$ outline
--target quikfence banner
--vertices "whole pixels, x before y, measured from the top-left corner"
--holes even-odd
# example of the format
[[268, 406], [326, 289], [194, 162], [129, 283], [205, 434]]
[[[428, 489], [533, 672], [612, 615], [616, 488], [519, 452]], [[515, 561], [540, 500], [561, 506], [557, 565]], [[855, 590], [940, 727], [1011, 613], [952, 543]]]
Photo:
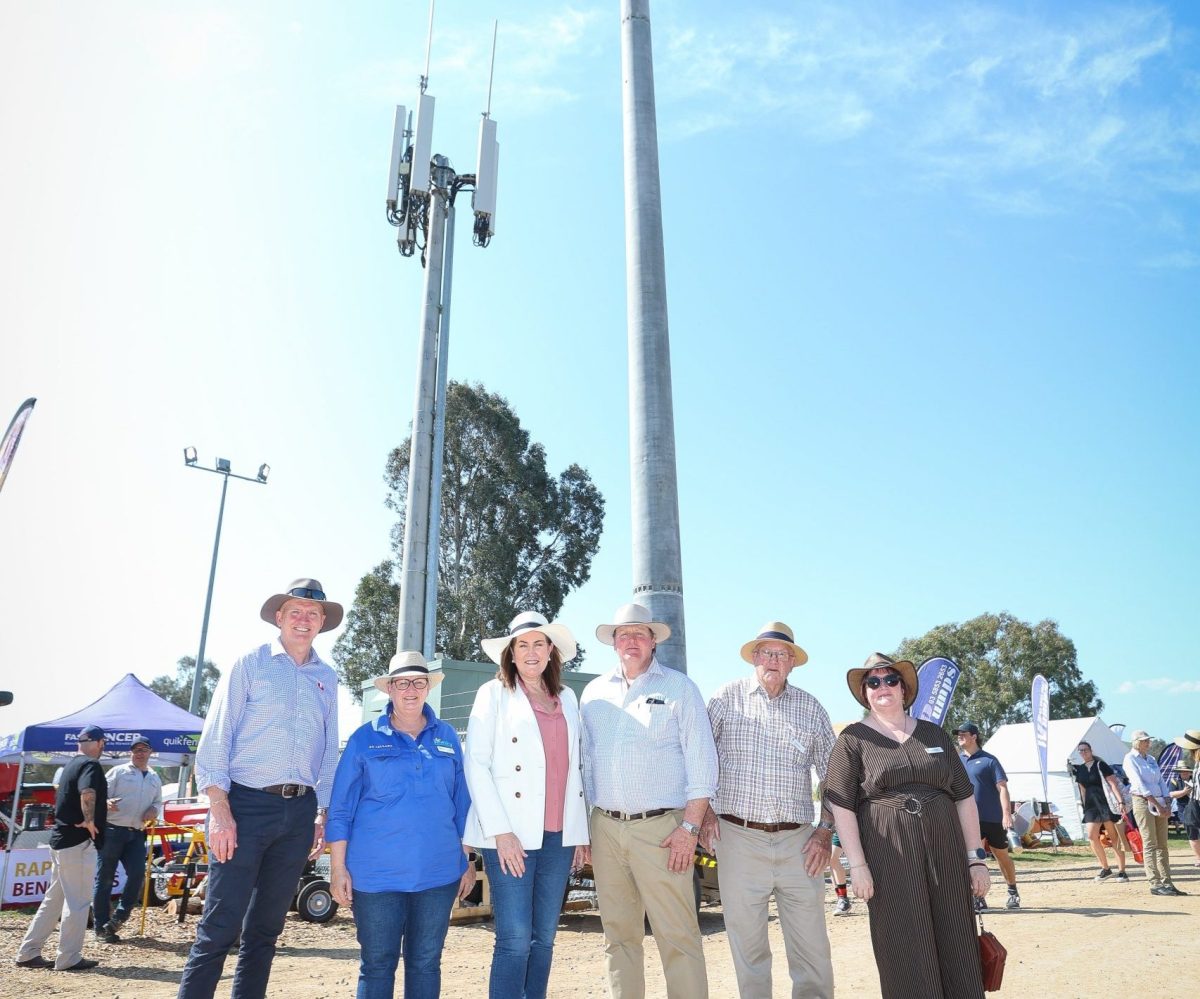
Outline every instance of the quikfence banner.
[[929, 721], [939, 726], [943, 724], [948, 713], [948, 709], [962, 671], [952, 660], [942, 657], [933, 657], [923, 662], [917, 670], [918, 686], [917, 696], [910, 709], [910, 715], [915, 719]]
[[18, 409], [0, 442], [0, 489], [2, 489], [26, 424], [36, 403], [36, 398], [28, 398]]
[[1169, 779], [1182, 754], [1182, 748], [1172, 742], [1166, 747], [1158, 758], [1158, 765], [1162, 776], [1164, 780]]
[[1044, 675], [1038, 674], [1033, 679], [1031, 694], [1031, 713], [1043, 787], [1043, 800], [1048, 799], [1048, 748], [1049, 726], [1049, 696], [1048, 683]]

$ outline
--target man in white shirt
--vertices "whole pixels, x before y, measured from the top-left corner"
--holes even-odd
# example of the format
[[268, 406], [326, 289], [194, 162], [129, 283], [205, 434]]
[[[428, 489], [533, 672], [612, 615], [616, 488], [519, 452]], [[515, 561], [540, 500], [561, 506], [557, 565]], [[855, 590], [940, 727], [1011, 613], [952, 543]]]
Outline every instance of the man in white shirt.
[[657, 643], [669, 639], [670, 626], [652, 620], [649, 610], [638, 604], [626, 604], [614, 614], [614, 623], [597, 627], [597, 640], [616, 649], [619, 666], [589, 682], [579, 702], [583, 729], [583, 776], [586, 799], [591, 807], [590, 834], [596, 886], [604, 936], [611, 999], [643, 999], [645, 994], [643, 912], [648, 916], [663, 965], [668, 999], [708, 999], [708, 982], [692, 887], [693, 862], [700, 826], [716, 788], [717, 757], [704, 701], [695, 683], [683, 673], [660, 665], [654, 654]]
[[[144, 881], [146, 860], [146, 825], [155, 819], [162, 804], [162, 783], [158, 774], [149, 768], [151, 746], [148, 739], [139, 738], [131, 745], [131, 761], [117, 766], [108, 771], [108, 821], [103, 845], [98, 851], [93, 897], [94, 926], [97, 937], [109, 943], [118, 942], [117, 930], [140, 903]], [[111, 913], [111, 900], [117, 863], [125, 870], [126, 880], [116, 911]]]
[[1144, 867], [1152, 894], [1163, 896], [1180, 896], [1188, 894], [1174, 887], [1171, 881], [1168, 845], [1168, 818], [1170, 814], [1169, 792], [1155, 759], [1148, 754], [1150, 736], [1145, 730], [1134, 731], [1131, 741], [1133, 749], [1124, 757], [1124, 767], [1133, 797], [1134, 817], [1143, 840]]

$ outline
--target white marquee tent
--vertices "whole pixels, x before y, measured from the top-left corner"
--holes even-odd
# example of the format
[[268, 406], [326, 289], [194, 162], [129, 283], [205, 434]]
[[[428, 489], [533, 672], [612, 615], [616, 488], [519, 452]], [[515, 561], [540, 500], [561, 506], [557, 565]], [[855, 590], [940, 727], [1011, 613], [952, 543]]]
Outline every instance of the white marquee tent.
[[[1061, 814], [1061, 825], [1076, 842], [1085, 836], [1076, 786], [1068, 768], [1068, 756], [1074, 764], [1081, 762], [1076, 750], [1080, 742], [1089, 742], [1096, 756], [1111, 764], [1120, 764], [1129, 747], [1118, 738], [1099, 717], [1053, 720], [1049, 723], [1047, 793], [1045, 799], [1053, 803]], [[1007, 773], [1009, 793], [1013, 801], [1044, 800], [1038, 752], [1032, 723], [1002, 725], [982, 747], [997, 758]]]

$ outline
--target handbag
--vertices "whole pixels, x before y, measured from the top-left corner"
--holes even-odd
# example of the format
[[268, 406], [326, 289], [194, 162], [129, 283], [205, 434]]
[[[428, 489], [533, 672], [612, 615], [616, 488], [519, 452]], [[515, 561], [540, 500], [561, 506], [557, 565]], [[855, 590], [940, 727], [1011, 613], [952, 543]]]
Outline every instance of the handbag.
[[1143, 842], [1141, 834], [1127, 811], [1125, 815], [1126, 833], [1126, 838], [1128, 841], [1136, 862], [1139, 863], [1144, 863]]
[[981, 913], [977, 913], [979, 925], [979, 941], [982, 976], [984, 990], [990, 992], [997, 991], [1001, 988], [1007, 951], [992, 932], [985, 930]]
[[1179, 816], [1185, 826], [1200, 827], [1200, 797], [1197, 797], [1197, 793], [1193, 790], [1192, 794], [1187, 804]]

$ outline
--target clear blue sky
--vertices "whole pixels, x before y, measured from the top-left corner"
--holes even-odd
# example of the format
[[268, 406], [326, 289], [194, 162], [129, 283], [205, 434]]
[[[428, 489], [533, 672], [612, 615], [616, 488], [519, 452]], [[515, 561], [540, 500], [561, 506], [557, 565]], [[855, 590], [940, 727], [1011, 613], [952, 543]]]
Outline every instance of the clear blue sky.
[[[658, 0], [653, 4], [690, 669], [705, 694], [745, 669], [736, 651], [768, 618], [789, 621], [812, 659], [793, 679], [820, 695], [836, 720], [856, 714], [843, 675], [873, 650], [989, 610], [1058, 621], [1106, 703], [1102, 717], [1169, 737], [1200, 725], [1200, 674], [1196, 660], [1200, 221], [1200, 16], [1191, 5], [802, 3]], [[425, 58], [426, 4], [211, 3], [6, 4], [0, 14], [0, 206], [0, 425], [28, 395], [40, 399], [0, 502], [0, 685], [18, 696], [0, 715], [4, 731], [79, 708], [129, 670], [147, 681], [197, 649], [220, 480], [183, 467], [185, 444], [248, 474], [269, 461], [270, 485], [231, 484], [207, 651], [221, 668], [271, 633], [256, 617], [261, 600], [295, 576], [314, 575], [348, 604], [358, 578], [389, 552], [382, 466], [411, 423], [421, 269], [398, 255], [382, 210], [394, 104], [412, 105]], [[434, 147], [470, 172], [486, 86], [493, 15], [501, 20], [493, 107], [502, 148], [497, 238], [480, 252], [460, 224], [453, 304], [451, 374], [506, 395], [557, 471], [574, 460], [588, 467], [609, 505], [593, 577], [560, 615], [606, 665], [591, 630], [631, 593], [618, 3], [441, 2], [437, 14], [429, 91], [439, 98]]]

